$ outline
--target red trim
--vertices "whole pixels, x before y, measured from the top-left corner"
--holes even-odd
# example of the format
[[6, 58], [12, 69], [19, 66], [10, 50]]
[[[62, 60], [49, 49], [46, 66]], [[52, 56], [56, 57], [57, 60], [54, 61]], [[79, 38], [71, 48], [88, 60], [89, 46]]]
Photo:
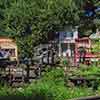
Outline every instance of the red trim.
[[[100, 58], [100, 57], [98, 57], [98, 54], [93, 54], [88, 52], [87, 54], [86, 52], [85, 58], [96, 58]], [[79, 58], [80, 56], [80, 54], [78, 53], [76, 53], [76, 58]]]
[[80, 38], [76, 39], [76, 43], [78, 41], [89, 40], [91, 39], [88, 37], [82, 37], [84, 38]]

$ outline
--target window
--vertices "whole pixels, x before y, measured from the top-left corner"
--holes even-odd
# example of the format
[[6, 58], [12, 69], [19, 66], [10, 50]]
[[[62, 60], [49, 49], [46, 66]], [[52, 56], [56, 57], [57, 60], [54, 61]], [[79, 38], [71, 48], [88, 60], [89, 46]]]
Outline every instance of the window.
[[15, 55], [15, 49], [11, 49], [10, 52], [10, 54], [13, 58]]
[[15, 49], [3, 49], [4, 53], [10, 56], [14, 57], [15, 55]]
[[73, 32], [65, 32], [64, 35], [64, 37], [68, 38], [72, 38], [73, 36]]
[[65, 40], [66, 38], [69, 39], [73, 38], [73, 32], [60, 32], [59, 39], [61, 40]]

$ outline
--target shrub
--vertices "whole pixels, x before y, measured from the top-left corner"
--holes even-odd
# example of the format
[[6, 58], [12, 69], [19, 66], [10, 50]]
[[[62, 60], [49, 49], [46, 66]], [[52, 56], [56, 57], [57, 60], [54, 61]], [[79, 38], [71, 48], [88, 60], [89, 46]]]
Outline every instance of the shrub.
[[3, 94], [4, 96], [11, 95], [19, 96], [23, 96], [27, 99], [26, 100], [30, 99], [28, 100], [62, 100], [79, 97], [84, 96], [86, 96], [94, 94], [92, 90], [91, 92], [91, 89], [83, 87], [71, 87], [71, 88], [64, 86], [64, 78], [63, 69], [59, 68], [60, 69], [54, 69], [44, 74], [44, 76], [39, 80], [37, 80], [31, 83], [32, 84], [25, 86], [27, 87], [21, 88], [13, 89], [6, 86], [5, 87], [1, 87], [0, 93], [1, 97]]

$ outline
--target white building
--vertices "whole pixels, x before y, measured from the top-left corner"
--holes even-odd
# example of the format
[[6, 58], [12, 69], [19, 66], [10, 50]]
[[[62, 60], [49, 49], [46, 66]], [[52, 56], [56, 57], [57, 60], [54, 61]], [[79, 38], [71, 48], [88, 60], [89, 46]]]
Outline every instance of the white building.
[[59, 32], [59, 56], [64, 56], [68, 55], [70, 57], [74, 57], [75, 45], [75, 40], [78, 39], [78, 30], [76, 26], [76, 29], [73, 30], [72, 28], [69, 32], [69, 30], [65, 32]]

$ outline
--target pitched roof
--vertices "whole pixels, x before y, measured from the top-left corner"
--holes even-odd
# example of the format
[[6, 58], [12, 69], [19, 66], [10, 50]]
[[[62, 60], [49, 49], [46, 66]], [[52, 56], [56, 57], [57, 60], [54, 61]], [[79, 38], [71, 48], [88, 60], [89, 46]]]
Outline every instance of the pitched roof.
[[90, 35], [89, 38], [92, 39], [100, 39], [100, 35], [98, 35], [94, 33]]

